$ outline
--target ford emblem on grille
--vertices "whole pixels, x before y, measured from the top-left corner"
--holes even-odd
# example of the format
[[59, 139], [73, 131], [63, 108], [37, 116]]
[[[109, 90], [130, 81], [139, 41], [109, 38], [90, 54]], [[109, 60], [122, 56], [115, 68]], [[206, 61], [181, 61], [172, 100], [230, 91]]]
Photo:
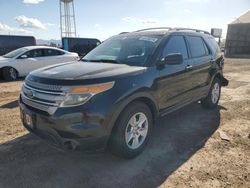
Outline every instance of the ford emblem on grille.
[[35, 91], [29, 90], [26, 92], [27, 97], [32, 98], [36, 97], [35, 96]]

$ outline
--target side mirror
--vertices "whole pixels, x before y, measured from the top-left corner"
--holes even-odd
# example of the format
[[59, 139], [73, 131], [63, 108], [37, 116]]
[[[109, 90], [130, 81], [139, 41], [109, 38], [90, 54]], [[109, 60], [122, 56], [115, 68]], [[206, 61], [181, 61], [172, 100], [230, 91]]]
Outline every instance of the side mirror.
[[182, 54], [178, 53], [173, 53], [175, 54], [170, 54], [166, 56], [166, 57], [162, 59], [160, 64], [163, 65], [161, 64], [175, 65], [182, 64], [183, 62], [183, 58]]
[[25, 59], [29, 57], [26, 55], [22, 55], [21, 54], [20, 59]]

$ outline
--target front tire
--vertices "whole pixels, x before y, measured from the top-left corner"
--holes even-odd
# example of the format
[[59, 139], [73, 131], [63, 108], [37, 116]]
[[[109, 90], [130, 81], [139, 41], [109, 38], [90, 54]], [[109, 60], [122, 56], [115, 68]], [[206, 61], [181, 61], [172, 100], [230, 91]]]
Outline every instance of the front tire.
[[148, 106], [141, 102], [133, 102], [127, 106], [120, 116], [117, 121], [111, 136], [110, 143], [110, 147], [114, 154], [118, 155], [124, 158], [131, 158], [135, 157], [141, 153], [145, 147], [148, 141], [152, 131], [153, 122], [152, 119], [152, 114]]
[[213, 109], [217, 107], [218, 106], [219, 98], [220, 100], [221, 90], [221, 83], [220, 79], [216, 78], [215, 78], [212, 83], [211, 86], [209, 93], [207, 97], [201, 101], [202, 106], [209, 109]]
[[4, 68], [3, 69], [3, 76], [4, 80], [9, 81], [13, 81], [17, 79], [18, 75], [17, 71], [13, 68], [11, 67], [6, 67]]

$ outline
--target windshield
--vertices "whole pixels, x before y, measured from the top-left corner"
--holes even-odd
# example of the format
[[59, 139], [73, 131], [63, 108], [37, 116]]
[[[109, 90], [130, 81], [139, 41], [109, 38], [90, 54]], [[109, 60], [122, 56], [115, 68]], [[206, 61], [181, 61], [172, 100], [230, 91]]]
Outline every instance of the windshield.
[[27, 49], [25, 48], [21, 48], [17, 49], [8, 53], [4, 55], [3, 56], [3, 57], [8, 58], [12, 58], [17, 56], [27, 51]]
[[84, 61], [97, 62], [101, 62], [118, 63], [125, 64], [133, 66], [144, 66], [154, 52], [160, 40], [160, 36], [145, 36], [139, 35], [135, 36], [135, 35], [130, 36], [118, 35], [107, 40], [101, 44], [85, 56], [82, 60]]

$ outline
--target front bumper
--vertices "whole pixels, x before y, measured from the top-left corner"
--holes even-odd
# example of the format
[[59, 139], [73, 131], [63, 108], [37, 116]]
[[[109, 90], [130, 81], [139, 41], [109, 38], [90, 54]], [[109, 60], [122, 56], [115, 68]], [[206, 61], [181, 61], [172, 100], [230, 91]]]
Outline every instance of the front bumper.
[[[44, 140], [49, 142], [58, 147], [65, 149], [74, 149], [93, 150], [105, 148], [110, 134], [105, 123], [105, 117], [99, 114], [89, 113], [85, 111], [76, 111], [72, 110], [72, 114], [68, 112], [69, 108], [65, 113], [51, 115], [44, 113], [30, 107], [25, 104], [20, 100], [19, 100], [21, 117], [24, 127]], [[32, 125], [28, 125], [24, 117], [27, 115], [32, 118]]]

